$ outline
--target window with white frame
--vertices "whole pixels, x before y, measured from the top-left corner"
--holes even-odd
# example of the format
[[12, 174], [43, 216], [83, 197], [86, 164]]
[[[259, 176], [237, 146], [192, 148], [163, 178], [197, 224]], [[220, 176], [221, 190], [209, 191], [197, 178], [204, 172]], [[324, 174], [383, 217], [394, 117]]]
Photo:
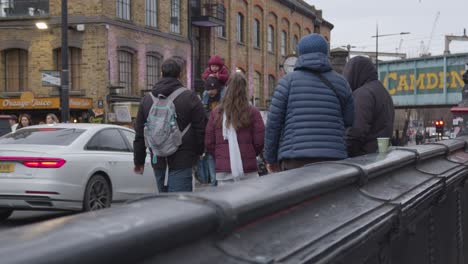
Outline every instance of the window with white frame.
[[146, 25], [152, 27], [157, 27], [158, 25], [158, 0], [146, 0]]
[[296, 35], [294, 35], [292, 42], [292, 46], [291, 48], [294, 53], [297, 53], [297, 47], [299, 40], [298, 41], [298, 36]]
[[130, 14], [131, 4], [130, 0], [117, 0], [117, 17], [125, 20], [129, 20], [131, 19]]
[[261, 40], [260, 25], [260, 21], [256, 19], [254, 19], [253, 28], [253, 46], [256, 48], [260, 48], [261, 46]]
[[286, 56], [286, 52], [287, 48], [286, 46], [287, 42], [287, 35], [286, 31], [283, 30], [281, 33], [281, 38], [280, 51], [282, 56]]
[[270, 25], [268, 26], [267, 35], [267, 49], [269, 52], [273, 52], [274, 50], [274, 29], [272, 25]]

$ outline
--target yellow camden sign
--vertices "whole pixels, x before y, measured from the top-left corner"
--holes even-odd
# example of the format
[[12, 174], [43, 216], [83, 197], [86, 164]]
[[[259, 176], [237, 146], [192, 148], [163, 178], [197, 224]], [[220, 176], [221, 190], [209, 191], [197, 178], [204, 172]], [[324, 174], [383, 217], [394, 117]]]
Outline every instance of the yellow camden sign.
[[[23, 109], [56, 109], [60, 107], [60, 99], [57, 97], [41, 97], [35, 98], [31, 92], [23, 92], [20, 98], [14, 98], [0, 99], [0, 109], [8, 110]], [[69, 98], [69, 105], [71, 109], [91, 109], [93, 102], [91, 98]]]

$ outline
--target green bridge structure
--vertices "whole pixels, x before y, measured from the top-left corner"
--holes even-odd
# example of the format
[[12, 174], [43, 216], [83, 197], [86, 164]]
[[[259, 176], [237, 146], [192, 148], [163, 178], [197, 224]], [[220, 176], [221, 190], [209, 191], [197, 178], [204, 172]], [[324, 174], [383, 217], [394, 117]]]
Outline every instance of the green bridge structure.
[[464, 84], [462, 77], [468, 64], [468, 53], [461, 53], [459, 54], [445, 55], [381, 62], [379, 62], [379, 78], [387, 89], [392, 97], [394, 102], [395, 108], [414, 108], [448, 106], [456, 106], [462, 99], [462, 91]]

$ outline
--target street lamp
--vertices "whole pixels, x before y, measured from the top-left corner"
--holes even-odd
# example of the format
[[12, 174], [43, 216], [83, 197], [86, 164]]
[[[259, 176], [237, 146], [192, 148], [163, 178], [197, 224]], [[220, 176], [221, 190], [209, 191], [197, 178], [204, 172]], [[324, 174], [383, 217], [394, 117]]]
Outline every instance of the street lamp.
[[36, 22], [36, 24], [35, 24], [38, 29], [43, 30], [48, 28], [48, 27], [47, 23], [43, 22]]
[[378, 41], [379, 37], [393, 36], [398, 35], [406, 35], [411, 33], [409, 32], [404, 32], [389, 34], [383, 34], [379, 35], [378, 30], [378, 26], [377, 24], [376, 31], [376, 35], [374, 36], [372, 36], [372, 38], [376, 38], [376, 57], [375, 62], [377, 70], [378, 70]]
[[355, 46], [353, 46], [349, 44], [345, 46], [341, 46], [341, 47], [346, 48], [348, 52], [347, 58], [349, 61], [350, 57], [350, 54], [351, 48], [358, 48]]
[[62, 63], [61, 78], [60, 103], [61, 113], [61, 118], [62, 122], [68, 123], [70, 114], [69, 111], [69, 80], [68, 57], [68, 19], [67, 0], [61, 0], [61, 12], [62, 10], [61, 19], [61, 33], [62, 37], [61, 50]]

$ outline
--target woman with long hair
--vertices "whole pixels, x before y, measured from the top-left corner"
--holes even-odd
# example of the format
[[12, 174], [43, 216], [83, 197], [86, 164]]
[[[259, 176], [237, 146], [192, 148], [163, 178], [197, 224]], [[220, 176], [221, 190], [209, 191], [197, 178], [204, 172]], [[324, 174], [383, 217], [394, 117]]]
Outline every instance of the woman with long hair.
[[55, 124], [59, 123], [59, 121], [56, 115], [52, 113], [48, 113], [50, 114], [47, 114], [46, 119], [46, 124]]
[[19, 118], [19, 123], [17, 127], [17, 129], [18, 129], [33, 125], [31, 116], [29, 114], [23, 113], [25, 114], [21, 114]]
[[216, 178], [218, 185], [222, 185], [244, 179], [259, 177], [256, 157], [263, 151], [264, 143], [264, 124], [259, 110], [249, 104], [248, 95], [247, 81], [245, 77], [242, 73], [234, 73], [228, 80], [226, 93], [220, 104], [211, 112], [206, 130], [205, 139], [205, 145], [208, 153], [212, 154], [215, 158]]

